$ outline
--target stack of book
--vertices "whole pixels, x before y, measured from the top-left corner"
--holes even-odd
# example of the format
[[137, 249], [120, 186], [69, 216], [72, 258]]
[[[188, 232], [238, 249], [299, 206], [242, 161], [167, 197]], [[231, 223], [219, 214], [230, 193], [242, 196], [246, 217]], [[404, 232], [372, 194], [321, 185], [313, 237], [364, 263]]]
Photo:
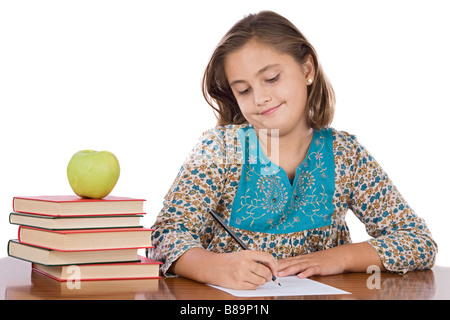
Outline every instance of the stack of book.
[[147, 258], [139, 254], [139, 250], [146, 250], [152, 248], [151, 237], [152, 229], [145, 228], [140, 225], [140, 219], [144, 214], [144, 199], [137, 199], [124, 197], [108, 196], [102, 199], [87, 199], [69, 195], [61, 196], [13, 197], [13, 210], [10, 214], [10, 223], [18, 225], [18, 239], [8, 241], [8, 252], [9, 256], [31, 262], [33, 270], [46, 275], [59, 281], [86, 280], [139, 279], [159, 278], [159, 268], [161, 263]]

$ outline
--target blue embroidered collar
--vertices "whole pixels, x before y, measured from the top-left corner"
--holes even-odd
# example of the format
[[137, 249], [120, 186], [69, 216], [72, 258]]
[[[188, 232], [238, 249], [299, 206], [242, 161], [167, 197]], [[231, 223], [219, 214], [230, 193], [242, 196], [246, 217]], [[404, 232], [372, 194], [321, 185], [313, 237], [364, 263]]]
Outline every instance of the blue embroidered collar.
[[331, 129], [323, 129], [315, 132], [305, 160], [296, 169], [296, 176], [291, 184], [284, 169], [271, 162], [262, 151], [254, 128], [250, 126], [239, 129], [238, 133], [243, 155], [242, 173], [236, 195], [233, 204], [230, 221], [231, 227], [252, 231], [279, 234], [297, 232], [330, 225], [334, 208], [332, 202], [335, 188], [333, 144], [333, 134]]

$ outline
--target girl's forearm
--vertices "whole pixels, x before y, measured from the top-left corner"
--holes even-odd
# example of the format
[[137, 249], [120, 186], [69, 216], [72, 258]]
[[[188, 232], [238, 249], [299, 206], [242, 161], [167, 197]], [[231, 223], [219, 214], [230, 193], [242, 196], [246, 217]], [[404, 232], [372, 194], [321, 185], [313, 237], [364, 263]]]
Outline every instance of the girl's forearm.
[[338, 250], [345, 255], [346, 259], [345, 267], [345, 271], [352, 272], [366, 272], [368, 267], [372, 265], [375, 265], [379, 267], [381, 271], [386, 271], [377, 252], [370, 244], [365, 242], [350, 244], [345, 245], [336, 247], [330, 250]]
[[182, 255], [173, 263], [169, 269], [169, 273], [175, 274], [197, 281], [205, 283], [212, 283], [211, 275], [209, 273], [210, 268], [209, 267], [217, 256], [218, 254], [206, 250], [202, 248], [192, 248], [187, 251]]

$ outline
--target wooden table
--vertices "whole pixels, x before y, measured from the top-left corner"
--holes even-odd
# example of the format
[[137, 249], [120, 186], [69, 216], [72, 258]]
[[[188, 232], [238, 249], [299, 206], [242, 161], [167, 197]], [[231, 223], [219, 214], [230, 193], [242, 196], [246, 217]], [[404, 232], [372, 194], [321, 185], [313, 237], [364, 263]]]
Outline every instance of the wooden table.
[[[145, 280], [88, 281], [82, 281], [80, 289], [69, 289], [66, 283], [62, 283], [31, 271], [31, 263], [12, 258], [0, 258], [0, 299], [23, 300], [81, 300], [201, 300], [237, 300], [241, 299], [203, 284], [180, 277]], [[371, 274], [361, 273], [352, 273], [330, 276], [316, 276], [311, 279], [343, 290], [352, 293], [345, 295], [311, 296], [279, 297], [259, 298], [254, 300], [275, 299], [279, 300], [318, 299], [363, 300], [383, 299], [404, 300], [446, 300], [450, 299], [450, 267], [436, 267], [431, 270], [411, 272], [404, 275], [381, 273], [380, 289], [368, 289], [367, 281]]]

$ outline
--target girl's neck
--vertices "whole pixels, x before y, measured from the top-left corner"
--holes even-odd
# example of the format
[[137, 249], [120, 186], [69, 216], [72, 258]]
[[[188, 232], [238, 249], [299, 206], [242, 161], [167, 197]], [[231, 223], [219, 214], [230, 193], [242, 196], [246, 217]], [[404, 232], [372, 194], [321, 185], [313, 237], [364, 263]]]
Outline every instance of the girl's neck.
[[267, 158], [273, 163], [283, 168], [286, 172], [289, 178], [293, 178], [295, 175], [295, 170], [300, 163], [302, 163], [307, 155], [314, 131], [310, 126], [299, 127], [294, 130], [283, 133], [276, 129], [263, 129], [259, 130], [255, 129], [261, 147]]

